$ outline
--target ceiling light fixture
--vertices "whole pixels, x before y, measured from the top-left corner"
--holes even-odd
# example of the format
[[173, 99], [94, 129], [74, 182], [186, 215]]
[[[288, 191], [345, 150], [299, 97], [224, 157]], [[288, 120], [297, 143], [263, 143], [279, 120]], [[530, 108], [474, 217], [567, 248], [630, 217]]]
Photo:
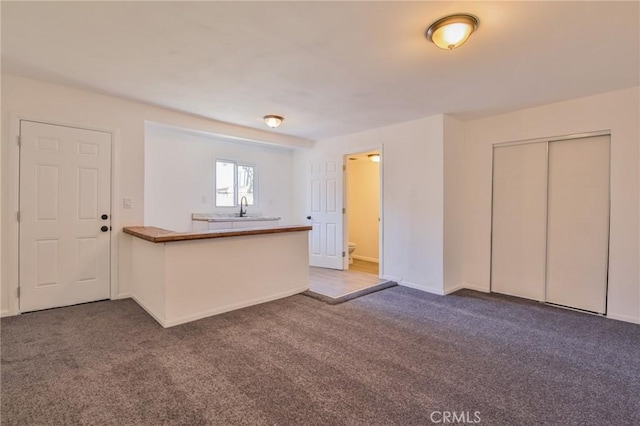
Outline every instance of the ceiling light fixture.
[[283, 117], [275, 115], [267, 115], [263, 117], [265, 122], [268, 127], [273, 128], [277, 128], [281, 124], [284, 119]]
[[376, 154], [378, 153], [374, 154], [369, 154], [368, 157], [371, 161], [375, 163], [379, 163], [380, 161], [380, 154]]
[[476, 29], [478, 25], [478, 20], [475, 16], [467, 14], [457, 14], [444, 17], [431, 24], [427, 30], [426, 34], [426, 38], [440, 48], [443, 49], [453, 50], [463, 44]]

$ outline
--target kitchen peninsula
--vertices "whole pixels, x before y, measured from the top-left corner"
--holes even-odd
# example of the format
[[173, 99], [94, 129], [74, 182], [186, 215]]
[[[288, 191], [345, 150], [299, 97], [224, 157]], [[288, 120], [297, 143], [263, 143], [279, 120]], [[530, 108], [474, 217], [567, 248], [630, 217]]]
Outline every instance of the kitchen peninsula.
[[124, 233], [132, 237], [133, 298], [165, 328], [229, 311], [297, 294], [309, 289], [308, 248], [308, 232], [311, 226], [271, 226], [235, 229], [222, 229], [198, 232], [176, 232], [159, 228], [142, 226], [123, 228]]

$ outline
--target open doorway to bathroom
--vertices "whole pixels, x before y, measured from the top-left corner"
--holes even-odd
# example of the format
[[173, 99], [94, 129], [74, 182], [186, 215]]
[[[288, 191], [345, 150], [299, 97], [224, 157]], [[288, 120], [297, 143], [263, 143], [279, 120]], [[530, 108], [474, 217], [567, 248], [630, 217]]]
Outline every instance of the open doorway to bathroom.
[[381, 209], [382, 204], [381, 149], [373, 149], [366, 151], [344, 155], [343, 205], [344, 209], [342, 217], [343, 243], [343, 270], [331, 269], [314, 266], [310, 266], [310, 290], [304, 294], [334, 303], [338, 303], [395, 285], [396, 283], [379, 278], [383, 276], [382, 268], [383, 244]]
[[381, 157], [380, 151], [375, 150], [347, 155], [345, 163], [346, 165], [344, 203], [345, 207], [344, 230], [348, 250], [344, 266], [344, 270], [352, 270], [379, 276], [380, 250], [380, 164]]

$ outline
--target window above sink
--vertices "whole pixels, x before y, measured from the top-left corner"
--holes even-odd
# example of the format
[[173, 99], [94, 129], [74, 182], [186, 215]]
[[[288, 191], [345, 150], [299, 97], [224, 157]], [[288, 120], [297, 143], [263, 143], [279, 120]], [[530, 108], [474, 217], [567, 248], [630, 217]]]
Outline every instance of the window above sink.
[[255, 166], [231, 160], [225, 160], [217, 159], [215, 163], [215, 207], [235, 207], [239, 206], [242, 197], [246, 197], [248, 205], [253, 206], [257, 205], [257, 175]]

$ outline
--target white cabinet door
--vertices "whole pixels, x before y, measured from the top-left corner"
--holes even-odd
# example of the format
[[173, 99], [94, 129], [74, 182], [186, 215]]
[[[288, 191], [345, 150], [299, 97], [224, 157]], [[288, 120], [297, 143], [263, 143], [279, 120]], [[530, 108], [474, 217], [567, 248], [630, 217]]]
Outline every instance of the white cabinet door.
[[278, 224], [279, 221], [258, 220], [254, 221], [245, 221], [233, 221], [233, 228], [244, 228], [265, 227], [274, 226]]
[[260, 227], [277, 226], [280, 222], [276, 220], [244, 220], [240, 221], [223, 221], [225, 222], [217, 221], [210, 222], [204, 221], [192, 221], [193, 227], [192, 226], [193, 231], [219, 230], [220, 229], [232, 229], [247, 228]]
[[492, 255], [491, 272], [491, 291], [535, 300], [544, 301], [545, 272], [546, 216], [546, 182], [547, 142], [535, 143], [494, 148], [493, 181]]
[[547, 302], [599, 313], [605, 313], [608, 257], [609, 215], [609, 136], [594, 137], [552, 142], [549, 145], [549, 199], [547, 255]]
[[21, 121], [20, 176], [20, 246], [19, 250], [20, 296], [20, 310], [24, 312], [110, 298], [110, 191], [111, 135], [107, 133], [27, 121]]
[[194, 232], [198, 232], [205, 231], [209, 229], [209, 225], [208, 221], [198, 220], [192, 220], [192, 231]]
[[208, 224], [208, 228], [209, 230], [226, 229], [231, 229], [232, 227], [232, 222], [209, 222]]

